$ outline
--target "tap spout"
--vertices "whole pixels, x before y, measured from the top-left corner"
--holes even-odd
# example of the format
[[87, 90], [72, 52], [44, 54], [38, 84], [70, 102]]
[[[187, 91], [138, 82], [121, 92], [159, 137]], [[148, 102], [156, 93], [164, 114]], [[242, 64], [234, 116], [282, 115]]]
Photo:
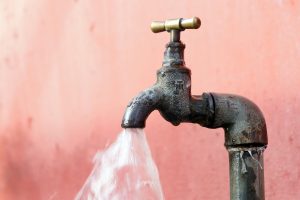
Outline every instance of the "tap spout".
[[146, 120], [149, 115], [153, 110], [157, 109], [162, 96], [161, 91], [155, 84], [154, 86], [147, 89], [141, 92], [135, 97], [133, 98], [127, 106], [122, 122], [121, 126], [124, 128], [144, 128]]

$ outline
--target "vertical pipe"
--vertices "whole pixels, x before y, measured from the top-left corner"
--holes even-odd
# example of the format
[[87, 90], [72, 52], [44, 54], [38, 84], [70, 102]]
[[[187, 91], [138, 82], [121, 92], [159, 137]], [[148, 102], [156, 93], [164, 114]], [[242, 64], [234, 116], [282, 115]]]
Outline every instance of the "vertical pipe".
[[230, 166], [230, 200], [264, 200], [264, 177], [263, 154], [265, 147], [230, 147], [229, 149], [228, 147]]

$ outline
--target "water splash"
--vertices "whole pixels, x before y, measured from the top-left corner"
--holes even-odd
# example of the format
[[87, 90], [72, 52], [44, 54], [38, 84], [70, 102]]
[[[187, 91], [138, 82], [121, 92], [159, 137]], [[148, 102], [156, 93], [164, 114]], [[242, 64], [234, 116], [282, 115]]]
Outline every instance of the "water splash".
[[103, 152], [99, 152], [95, 155], [94, 160], [95, 166], [82, 188], [74, 199], [76, 200], [162, 200], [164, 199], [159, 179], [159, 176], [157, 168], [152, 158], [150, 150], [144, 133], [142, 129], [124, 129], [120, 134], [115, 143], [108, 147], [108, 149]]

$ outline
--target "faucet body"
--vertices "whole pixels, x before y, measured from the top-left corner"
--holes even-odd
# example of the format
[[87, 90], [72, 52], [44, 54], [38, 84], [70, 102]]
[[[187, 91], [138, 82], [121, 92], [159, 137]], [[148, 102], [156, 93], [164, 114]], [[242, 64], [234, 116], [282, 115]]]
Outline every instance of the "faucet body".
[[249, 100], [240, 96], [228, 94], [204, 93], [201, 95], [191, 95], [191, 71], [185, 65], [183, 57], [183, 53], [185, 45], [180, 42], [171, 42], [166, 45], [166, 50], [164, 54], [164, 59], [162, 68], [157, 71], [157, 82], [151, 87], [143, 91], [134, 98], [128, 105], [122, 123], [122, 128], [144, 128], [146, 120], [150, 113], [154, 110], [158, 110], [164, 119], [176, 126], [183, 122], [195, 123], [208, 128], [224, 128], [225, 134], [225, 145], [229, 147], [233, 146], [254, 145], [263, 146], [267, 144], [267, 133], [265, 121], [261, 112], [257, 106]]
[[[185, 66], [184, 57], [184, 52], [185, 46], [180, 40], [180, 23], [174, 30], [167, 28], [171, 33], [171, 40], [166, 46], [162, 68], [157, 71], [157, 82], [151, 87], [143, 91], [139, 94], [129, 103], [125, 112], [121, 126], [124, 128], [144, 128], [146, 120], [152, 111], [158, 110], [164, 119], [176, 126], [183, 122], [196, 123], [204, 127], [211, 128], [223, 128], [225, 133], [225, 146], [229, 152], [230, 162], [230, 166], [231, 200], [264, 200], [263, 169], [259, 168], [263, 166], [262, 153], [267, 144], [267, 132], [265, 120], [261, 111], [256, 105], [246, 98], [236, 95], [227, 94], [205, 93], [201, 95], [191, 95], [191, 71]], [[169, 23], [174, 27], [174, 20]], [[161, 22], [159, 28], [161, 29]]]
[[[164, 118], [165, 119], [174, 125], [178, 125], [182, 122], [191, 122], [206, 125], [211, 118], [214, 110], [205, 110], [208, 109], [213, 109], [213, 102], [209, 94], [191, 96], [191, 73], [190, 69], [186, 68], [184, 62], [183, 53], [185, 45], [180, 42], [171, 42], [166, 45], [166, 50], [164, 54], [164, 59], [162, 68], [157, 71], [157, 82], [151, 87], [143, 91], [132, 100], [128, 105], [123, 119], [122, 126], [124, 128], [132, 127], [133, 128], [145, 128], [145, 122], [148, 116], [153, 110], [157, 109]], [[209, 106], [205, 104], [212, 104]]]

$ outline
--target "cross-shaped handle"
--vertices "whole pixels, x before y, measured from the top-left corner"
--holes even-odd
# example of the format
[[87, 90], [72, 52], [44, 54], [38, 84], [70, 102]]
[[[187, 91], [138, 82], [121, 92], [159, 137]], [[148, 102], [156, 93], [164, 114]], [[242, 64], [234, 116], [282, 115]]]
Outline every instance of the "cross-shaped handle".
[[170, 32], [172, 30], [183, 31], [186, 29], [197, 29], [200, 27], [201, 23], [200, 19], [198, 17], [195, 17], [186, 19], [181, 18], [173, 19], [169, 19], [165, 21], [153, 21], [151, 24], [151, 28], [152, 32], [157, 33], [161, 32], [166, 31]]

